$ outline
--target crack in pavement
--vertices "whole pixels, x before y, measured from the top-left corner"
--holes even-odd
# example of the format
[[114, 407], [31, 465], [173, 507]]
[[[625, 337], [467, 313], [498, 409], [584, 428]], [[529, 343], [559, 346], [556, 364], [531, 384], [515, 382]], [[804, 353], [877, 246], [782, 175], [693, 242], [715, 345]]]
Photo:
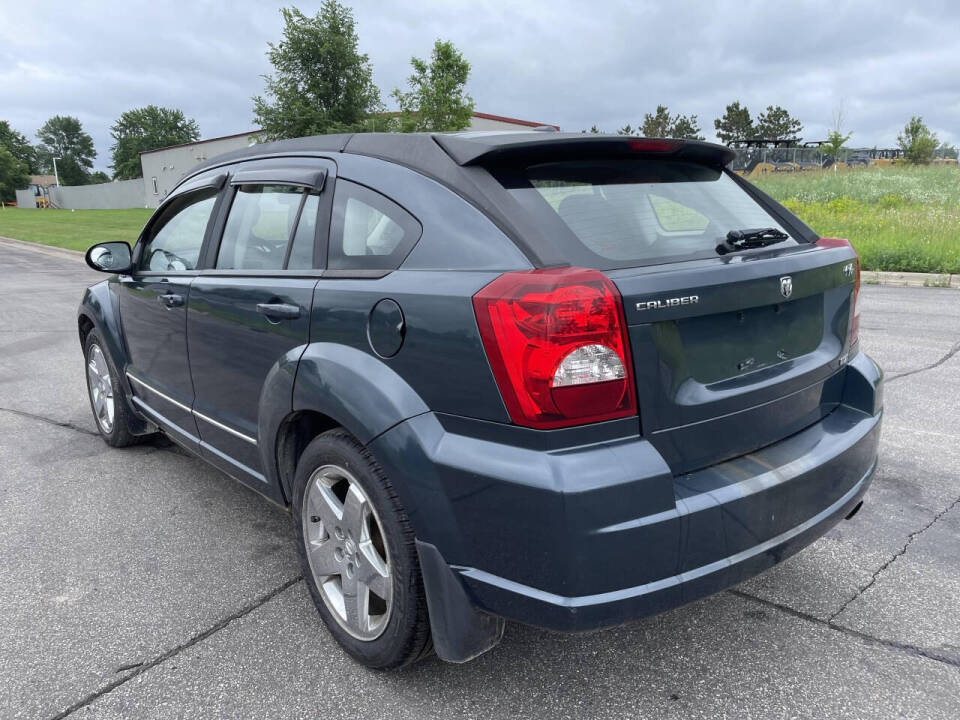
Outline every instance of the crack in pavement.
[[856, 600], [874, 585], [882, 573], [900, 557], [904, 555], [910, 545], [914, 540], [931, 527], [956, 506], [960, 503], [960, 498], [957, 498], [944, 509], [936, 513], [929, 523], [920, 529], [912, 532], [908, 535], [906, 543], [874, 572], [869, 582], [862, 587], [835, 612], [828, 618], [827, 622], [832, 624], [834, 620], [841, 614]]
[[172, 658], [225, 628], [234, 621], [242, 618], [276, 597], [303, 579], [298, 575], [260, 596], [230, 615], [222, 619], [207, 629], [193, 636], [188, 640], [165, 652], [154, 659], [135, 666], [134, 670], [123, 677], [107, 684], [52, 717], [51, 720], [60, 720], [87, 706], [138, 676]]
[[795, 617], [830, 629], [863, 642], [941, 663], [952, 667], [960, 669], [960, 657], [943, 654], [931, 649], [907, 643], [876, 637], [860, 631], [835, 623], [830, 619], [826, 620], [783, 604], [753, 595], [737, 589], [729, 589], [728, 593], [738, 597], [770, 607]]
[[99, 433], [95, 431], [74, 424], [66, 421], [60, 421], [41, 415], [11, 408], [0, 407], [0, 411], [35, 420], [48, 424], [73, 430], [85, 434], [99, 437]]
[[[198, 456], [180, 447], [160, 431], [147, 442], [142, 443], [137, 447], [147, 448], [145, 455], [163, 451], [194, 459]], [[60, 421], [41, 415], [11, 408], [0, 407], [0, 412], [6, 412], [54, 426], [70, 429], [88, 435], [99, 438], [100, 434], [96, 431], [85, 428], [66, 421]], [[154, 437], [164, 439], [158, 442]]]
[[926, 366], [916, 369], [903, 372], [889, 377], [885, 379], [885, 383], [890, 383], [905, 377], [931, 370], [941, 365], [949, 360], [960, 351], [960, 341], [957, 341], [947, 352], [947, 353], [938, 360]]

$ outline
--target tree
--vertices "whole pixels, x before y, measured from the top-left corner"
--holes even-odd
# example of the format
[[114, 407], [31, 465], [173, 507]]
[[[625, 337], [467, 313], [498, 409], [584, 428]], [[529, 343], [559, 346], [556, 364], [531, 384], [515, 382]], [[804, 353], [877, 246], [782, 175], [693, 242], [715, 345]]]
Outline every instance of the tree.
[[37, 160], [35, 150], [30, 144], [25, 136], [11, 127], [7, 121], [0, 120], [0, 147], [4, 147], [16, 158], [27, 166], [28, 172], [35, 173], [39, 170], [36, 166]]
[[474, 109], [474, 101], [464, 90], [470, 71], [470, 64], [451, 42], [437, 39], [429, 62], [415, 57], [410, 58], [413, 72], [408, 79], [409, 91], [405, 93], [396, 88], [392, 93], [400, 108], [400, 130], [405, 131], [444, 131], [461, 130], [469, 127]]
[[37, 132], [37, 136], [41, 143], [37, 148], [38, 165], [43, 172], [53, 173], [53, 158], [58, 158], [57, 169], [62, 185], [80, 185], [88, 183], [90, 170], [97, 154], [91, 136], [84, 131], [79, 120], [75, 117], [56, 115], [49, 119]]
[[797, 140], [803, 128], [802, 123], [797, 119], [791, 117], [787, 110], [779, 106], [768, 106], [765, 112], [758, 115], [755, 130], [757, 137], [765, 139], [778, 140]]
[[673, 119], [669, 137], [673, 138], [703, 140], [703, 139], [696, 115], [685, 116], [678, 114]]
[[89, 177], [89, 184], [98, 184], [107, 183], [111, 181], [111, 177], [102, 171], [98, 170], [92, 173]]
[[655, 112], [645, 114], [640, 130], [640, 134], [645, 137], [679, 138], [686, 139], [702, 139], [696, 115], [687, 116], [680, 114], [671, 116], [667, 107], [662, 105], [658, 105]]
[[754, 136], [755, 132], [749, 110], [738, 101], [727, 105], [723, 116], [714, 120], [717, 137], [724, 143], [748, 139]]
[[368, 56], [358, 52], [358, 41], [352, 11], [335, 0], [324, 0], [317, 15], [308, 19], [296, 7], [280, 9], [284, 22], [283, 39], [277, 44], [269, 43], [268, 57], [274, 68], [274, 74], [265, 76], [265, 96], [253, 97], [255, 121], [264, 129], [263, 139], [272, 140], [335, 132], [363, 131], [365, 118], [382, 110], [378, 89], [372, 80], [372, 69]]
[[945, 158], [958, 159], [958, 151], [957, 147], [945, 142], [940, 145], [938, 149], [938, 154]]
[[[56, 165], [56, 174], [61, 185], [66, 186], [72, 186], [85, 185], [91, 183], [91, 177], [89, 169], [84, 167], [72, 156], [67, 155], [65, 156], [55, 156], [63, 159], [58, 159]], [[54, 172], [51, 159], [51, 163], [45, 170], [46, 173], [53, 174]]]
[[825, 153], [835, 160], [837, 160], [842, 147], [852, 136], [852, 134], [843, 135], [839, 130], [834, 129], [829, 132], [826, 141], [822, 147]]
[[662, 105], [658, 105], [655, 112], [645, 114], [640, 129], [640, 134], [644, 137], [668, 137], [671, 126], [671, 118], [667, 107]]
[[193, 119], [186, 118], [181, 110], [149, 105], [142, 108], [136, 108], [122, 113], [111, 129], [111, 136], [115, 142], [111, 147], [113, 172], [115, 179], [130, 179], [142, 177], [142, 170], [139, 154], [144, 151], [196, 141], [200, 136], [197, 124]]
[[635, 130], [629, 123], [618, 130], [617, 133], [619, 135], [633, 135], [637, 134], [637, 130]]
[[913, 116], [898, 136], [898, 144], [903, 151], [908, 162], [915, 164], [928, 164], [932, 161], [934, 152], [939, 144], [936, 135], [930, 131], [920, 116]]
[[29, 175], [27, 165], [19, 159], [6, 147], [0, 145], [0, 201], [11, 202], [15, 200], [15, 190], [25, 188], [29, 182]]

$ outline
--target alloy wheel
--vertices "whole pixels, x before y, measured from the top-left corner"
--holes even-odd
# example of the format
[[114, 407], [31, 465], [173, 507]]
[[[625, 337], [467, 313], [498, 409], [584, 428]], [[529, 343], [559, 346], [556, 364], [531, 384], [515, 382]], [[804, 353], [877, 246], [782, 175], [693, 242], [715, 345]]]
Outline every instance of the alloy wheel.
[[87, 361], [87, 371], [89, 391], [95, 416], [100, 427], [106, 434], [112, 433], [115, 411], [113, 387], [109, 367], [102, 351], [98, 345], [94, 344], [90, 348]]
[[386, 541], [373, 504], [354, 476], [344, 468], [334, 465], [324, 465], [313, 472], [307, 486], [301, 515], [304, 541], [310, 568], [325, 604], [340, 626], [355, 638], [366, 641], [374, 640], [381, 635], [389, 621], [392, 604], [392, 578]]

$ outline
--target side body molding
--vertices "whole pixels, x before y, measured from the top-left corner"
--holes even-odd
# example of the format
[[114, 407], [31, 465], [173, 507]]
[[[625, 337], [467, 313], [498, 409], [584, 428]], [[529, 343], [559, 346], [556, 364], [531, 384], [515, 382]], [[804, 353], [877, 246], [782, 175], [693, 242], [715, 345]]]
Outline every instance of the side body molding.
[[[83, 317], [92, 323], [103, 343], [104, 347], [125, 391], [124, 396], [128, 399], [132, 394], [125, 371], [130, 359], [123, 338], [120, 322], [119, 297], [116, 291], [115, 276], [85, 289], [78, 311], [78, 323]], [[155, 427], [144, 419], [136, 408], [126, 400], [131, 414], [131, 433], [138, 435], [148, 434], [155, 431]]]

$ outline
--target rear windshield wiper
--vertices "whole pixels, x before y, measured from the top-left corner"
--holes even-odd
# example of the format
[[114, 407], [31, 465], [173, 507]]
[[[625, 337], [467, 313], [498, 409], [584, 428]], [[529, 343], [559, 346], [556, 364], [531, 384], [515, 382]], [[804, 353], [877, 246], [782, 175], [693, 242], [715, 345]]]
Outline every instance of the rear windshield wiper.
[[721, 255], [742, 250], [764, 247], [781, 242], [788, 239], [789, 235], [775, 228], [769, 227], [767, 228], [760, 228], [737, 230], [732, 230], [727, 233], [725, 241], [716, 246], [717, 253]]

